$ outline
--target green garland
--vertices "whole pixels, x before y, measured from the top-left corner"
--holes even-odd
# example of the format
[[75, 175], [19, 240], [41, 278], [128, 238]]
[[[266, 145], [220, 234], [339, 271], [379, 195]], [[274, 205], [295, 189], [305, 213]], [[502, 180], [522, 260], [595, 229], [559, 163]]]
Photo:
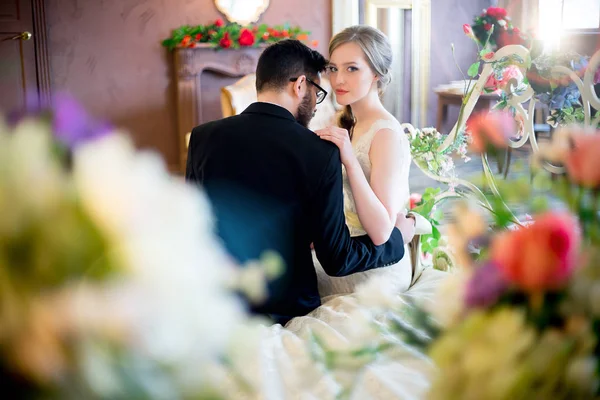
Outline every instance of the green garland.
[[[192, 26], [186, 25], [176, 29], [172, 33], [171, 37], [164, 40], [161, 44], [171, 50], [178, 48], [193, 48], [200, 45], [212, 47], [216, 49], [234, 49], [248, 47], [255, 47], [264, 46], [285, 39], [295, 39], [308, 42], [310, 32], [302, 30], [299, 26], [292, 27], [288, 24], [272, 26], [272, 27], [265, 24], [257, 25], [242, 26], [236, 23], [225, 23], [222, 19], [218, 19], [211, 24]], [[315, 47], [319, 44], [313, 39], [309, 44]]]

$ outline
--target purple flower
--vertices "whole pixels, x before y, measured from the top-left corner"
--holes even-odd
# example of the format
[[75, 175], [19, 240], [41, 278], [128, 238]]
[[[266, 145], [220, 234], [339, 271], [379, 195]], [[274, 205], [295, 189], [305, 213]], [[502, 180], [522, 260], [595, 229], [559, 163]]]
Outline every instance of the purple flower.
[[73, 148], [82, 143], [91, 140], [104, 136], [110, 132], [112, 128], [109, 124], [99, 121], [91, 117], [77, 101], [71, 96], [65, 94], [61, 94], [54, 97], [52, 111], [52, 120], [53, 128], [56, 138], [69, 147]]
[[502, 271], [491, 261], [476, 269], [475, 273], [467, 285], [465, 300], [467, 308], [484, 308], [493, 305], [508, 287], [508, 283], [502, 274]]
[[15, 125], [23, 119], [28, 117], [41, 118], [47, 118], [51, 121], [53, 132], [57, 140], [58, 140], [71, 149], [75, 148], [81, 143], [101, 137], [111, 132], [112, 128], [108, 123], [97, 120], [91, 117], [79, 103], [70, 95], [64, 93], [60, 93], [53, 96], [51, 107], [41, 107], [37, 101], [37, 96], [27, 96], [28, 101], [24, 109], [9, 114], [7, 119], [10, 125]]

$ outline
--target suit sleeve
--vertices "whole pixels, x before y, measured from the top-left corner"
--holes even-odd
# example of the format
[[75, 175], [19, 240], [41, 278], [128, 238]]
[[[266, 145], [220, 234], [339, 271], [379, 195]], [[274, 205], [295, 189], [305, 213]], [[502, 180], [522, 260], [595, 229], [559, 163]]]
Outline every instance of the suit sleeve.
[[367, 235], [363, 236], [352, 238], [346, 225], [343, 209], [343, 187], [341, 167], [339, 153], [336, 149], [332, 154], [315, 192], [311, 204], [312, 208], [311, 212], [314, 246], [318, 258], [327, 274], [331, 276], [343, 276], [397, 263], [404, 255], [404, 245], [402, 235], [398, 229], [394, 228], [389, 240], [381, 246], [375, 246]]

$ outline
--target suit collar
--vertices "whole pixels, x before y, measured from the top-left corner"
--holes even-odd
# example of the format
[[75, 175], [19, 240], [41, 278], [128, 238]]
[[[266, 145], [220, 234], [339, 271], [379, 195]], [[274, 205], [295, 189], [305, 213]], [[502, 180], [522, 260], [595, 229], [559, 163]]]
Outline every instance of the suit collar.
[[253, 114], [266, 114], [274, 116], [281, 118], [288, 119], [292, 121], [297, 122], [295, 118], [288, 110], [281, 106], [271, 103], [260, 102], [256, 102], [251, 104], [244, 110], [242, 114], [250, 113]]

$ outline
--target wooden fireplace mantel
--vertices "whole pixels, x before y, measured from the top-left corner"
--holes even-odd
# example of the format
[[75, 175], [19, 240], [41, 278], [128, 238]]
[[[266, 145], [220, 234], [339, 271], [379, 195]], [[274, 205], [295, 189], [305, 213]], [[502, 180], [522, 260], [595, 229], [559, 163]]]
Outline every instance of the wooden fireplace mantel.
[[[211, 47], [199, 46], [194, 48], [178, 48], [174, 51], [175, 73], [177, 96], [177, 126], [179, 149], [179, 165], [182, 172], [184, 172], [187, 158], [187, 149], [186, 136], [195, 126], [221, 117], [213, 112], [211, 116], [206, 110], [208, 102], [220, 102], [220, 99], [202, 93], [202, 76], [204, 71], [211, 71], [221, 76], [229, 78], [236, 77], [241, 77], [254, 72], [258, 58], [264, 48], [255, 48], [228, 50], [216, 50]], [[225, 80], [223, 86], [229, 84]]]

